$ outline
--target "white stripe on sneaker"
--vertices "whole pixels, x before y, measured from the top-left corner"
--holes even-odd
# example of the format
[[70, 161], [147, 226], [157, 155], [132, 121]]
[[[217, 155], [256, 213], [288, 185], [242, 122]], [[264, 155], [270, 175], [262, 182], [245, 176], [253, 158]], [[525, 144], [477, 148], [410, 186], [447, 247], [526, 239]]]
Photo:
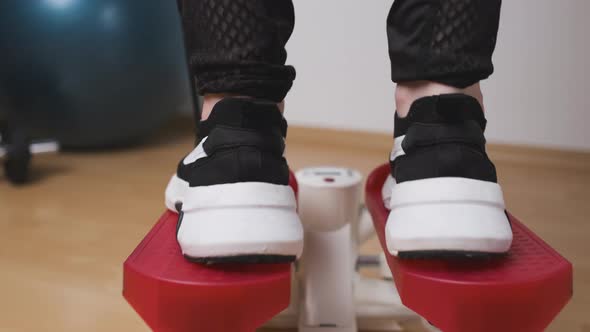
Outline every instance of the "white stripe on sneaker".
[[393, 161], [398, 157], [405, 155], [405, 151], [403, 149], [402, 144], [405, 137], [405, 134], [394, 139], [394, 146], [390, 155], [390, 161]]
[[203, 145], [205, 141], [206, 141], [208, 137], [204, 137], [201, 141], [196, 148], [187, 155], [183, 161], [184, 165], [187, 165], [192, 163], [199, 159], [204, 158], [208, 156], [204, 149]]

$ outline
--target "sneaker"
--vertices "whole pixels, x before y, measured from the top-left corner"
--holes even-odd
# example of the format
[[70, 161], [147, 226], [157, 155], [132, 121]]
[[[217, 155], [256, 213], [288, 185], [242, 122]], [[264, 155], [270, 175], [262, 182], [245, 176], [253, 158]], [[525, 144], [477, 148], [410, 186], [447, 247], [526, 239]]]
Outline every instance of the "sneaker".
[[216, 104], [208, 119], [199, 123], [198, 134], [200, 140], [196, 148], [179, 163], [177, 172], [171, 179], [166, 190], [166, 205], [171, 210], [179, 212], [177, 239], [185, 257], [192, 261], [208, 263], [235, 262], [262, 263], [291, 262], [301, 255], [303, 244], [303, 229], [296, 210], [296, 197], [289, 183], [289, 169], [284, 155], [287, 124], [275, 103], [246, 98], [225, 98]]
[[502, 191], [498, 184], [495, 167], [486, 154], [484, 133], [486, 122], [481, 106], [475, 98], [461, 94], [447, 94], [418, 99], [412, 105], [408, 116], [404, 118], [395, 117], [395, 143], [390, 159], [392, 179], [388, 185], [391, 189], [389, 207], [391, 211], [386, 224], [386, 240], [388, 249], [392, 254], [405, 258], [457, 256], [475, 256], [507, 253], [512, 241], [511, 227], [506, 214]]

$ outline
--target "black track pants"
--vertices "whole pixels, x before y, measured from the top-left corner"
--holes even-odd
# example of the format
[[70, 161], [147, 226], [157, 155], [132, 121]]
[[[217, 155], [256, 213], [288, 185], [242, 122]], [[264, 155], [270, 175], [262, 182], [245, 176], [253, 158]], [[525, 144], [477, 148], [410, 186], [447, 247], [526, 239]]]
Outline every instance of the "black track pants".
[[[182, 18], [190, 70], [196, 79], [195, 84], [198, 94], [217, 93], [228, 93], [281, 101], [290, 89], [295, 76], [294, 67], [285, 65], [286, 57], [285, 46], [294, 28], [294, 13], [292, 0], [178, 0]], [[457, 87], [465, 87], [486, 78], [493, 72], [492, 55], [495, 45], [500, 14], [501, 0], [395, 0], [387, 19], [387, 31], [392, 81], [397, 82], [421, 80], [434, 81]]]

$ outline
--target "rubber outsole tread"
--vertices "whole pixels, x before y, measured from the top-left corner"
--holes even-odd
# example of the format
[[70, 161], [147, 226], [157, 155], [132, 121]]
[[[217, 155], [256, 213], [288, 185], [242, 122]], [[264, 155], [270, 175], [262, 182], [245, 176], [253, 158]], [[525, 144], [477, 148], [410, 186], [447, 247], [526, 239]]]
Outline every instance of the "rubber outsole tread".
[[397, 256], [401, 259], [408, 260], [427, 260], [434, 259], [457, 260], [461, 260], [463, 259], [468, 260], [477, 259], [488, 260], [504, 258], [509, 254], [507, 253], [488, 253], [484, 252], [464, 251], [449, 251], [431, 250], [426, 251], [411, 251], [399, 252]]
[[210, 257], [201, 257], [197, 258], [184, 255], [185, 258], [191, 262], [209, 265], [224, 264], [270, 264], [291, 263], [296, 260], [296, 256], [286, 255], [238, 255], [232, 256]]

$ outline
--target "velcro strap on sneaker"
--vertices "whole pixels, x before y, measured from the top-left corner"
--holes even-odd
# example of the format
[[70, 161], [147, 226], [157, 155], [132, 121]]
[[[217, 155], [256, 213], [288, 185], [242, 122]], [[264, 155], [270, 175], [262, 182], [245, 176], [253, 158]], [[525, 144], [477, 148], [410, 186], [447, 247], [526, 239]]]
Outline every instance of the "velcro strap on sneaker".
[[410, 153], [418, 148], [431, 146], [441, 144], [455, 143], [468, 145], [476, 147], [481, 151], [485, 151], [485, 139], [482, 129], [476, 121], [470, 120], [460, 124], [435, 124], [417, 123], [412, 125], [408, 130], [402, 142], [402, 147], [406, 154]]
[[202, 144], [207, 155], [212, 155], [217, 151], [241, 147], [254, 147], [262, 151], [278, 155], [282, 155], [285, 148], [285, 143], [283, 138], [280, 134], [266, 133], [262, 133], [249, 129], [219, 126], [212, 130], [206, 141]]

